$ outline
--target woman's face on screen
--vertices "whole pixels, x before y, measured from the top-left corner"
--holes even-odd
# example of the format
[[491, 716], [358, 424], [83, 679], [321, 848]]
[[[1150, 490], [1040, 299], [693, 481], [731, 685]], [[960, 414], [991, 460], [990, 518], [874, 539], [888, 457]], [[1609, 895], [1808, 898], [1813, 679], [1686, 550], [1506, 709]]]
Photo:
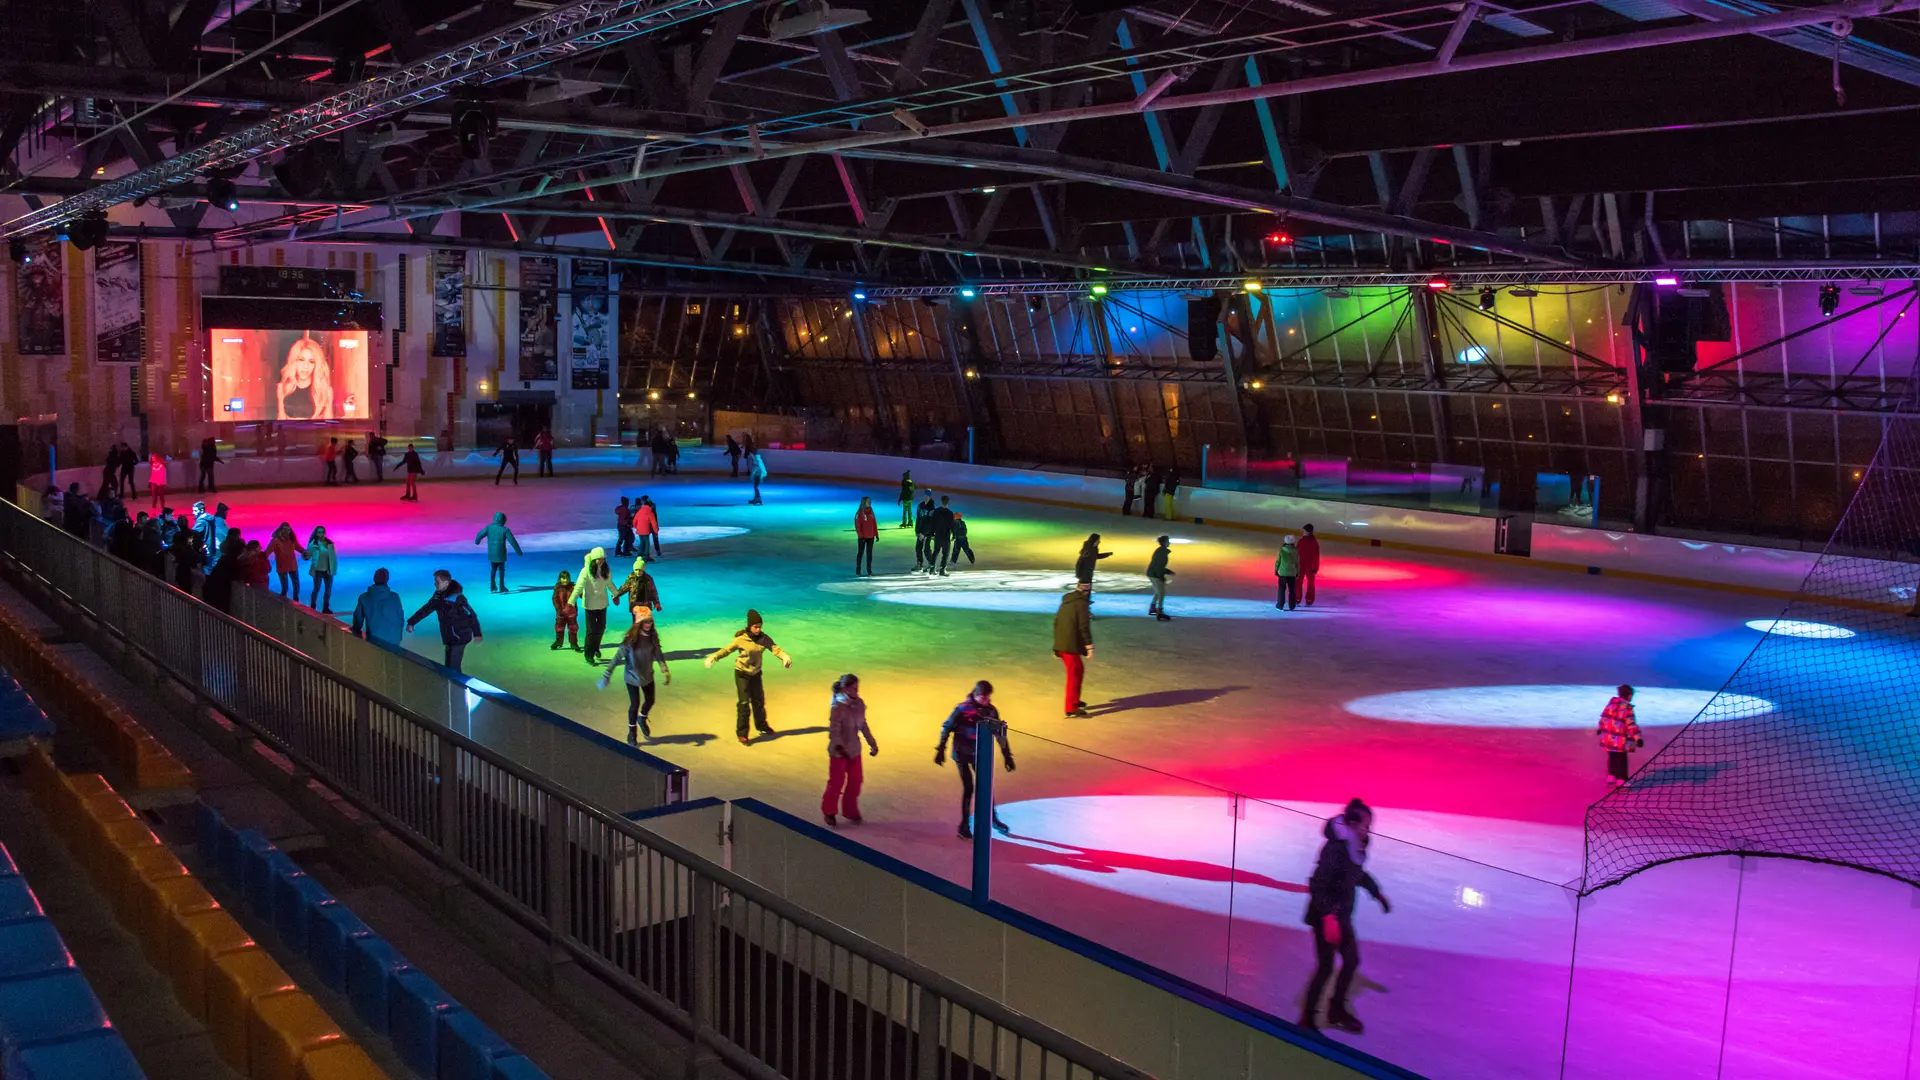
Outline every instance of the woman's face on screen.
[[296, 386], [304, 388], [311, 385], [317, 365], [323, 361], [323, 355], [318, 343], [309, 338], [302, 338], [294, 343], [289, 352], [289, 361]]

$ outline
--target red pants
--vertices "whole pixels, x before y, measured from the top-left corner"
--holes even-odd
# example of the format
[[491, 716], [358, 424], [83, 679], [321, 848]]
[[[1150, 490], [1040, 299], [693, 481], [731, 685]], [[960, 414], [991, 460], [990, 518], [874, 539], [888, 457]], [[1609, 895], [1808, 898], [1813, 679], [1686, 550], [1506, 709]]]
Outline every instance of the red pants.
[[863, 784], [863, 762], [856, 752], [855, 757], [829, 757], [829, 777], [821, 805], [823, 815], [830, 816], [841, 814], [850, 820], [857, 821], [861, 820], [858, 803], [858, 797]]
[[1302, 595], [1301, 602], [1308, 606], [1312, 606], [1316, 596], [1315, 583], [1317, 571], [1303, 572], [1301, 576]]
[[1085, 670], [1085, 660], [1082, 655], [1070, 653], [1056, 652], [1065, 667], [1066, 673], [1065, 702], [1064, 712], [1070, 713], [1080, 707], [1081, 694]]

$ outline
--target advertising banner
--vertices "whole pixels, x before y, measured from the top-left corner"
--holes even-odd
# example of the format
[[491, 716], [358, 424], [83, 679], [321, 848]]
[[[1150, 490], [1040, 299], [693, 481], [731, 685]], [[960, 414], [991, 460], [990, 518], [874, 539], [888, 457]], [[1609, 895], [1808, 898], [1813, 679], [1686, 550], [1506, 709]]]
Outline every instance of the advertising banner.
[[47, 237], [26, 242], [30, 260], [16, 275], [15, 304], [18, 351], [24, 355], [60, 355], [66, 352], [64, 316], [65, 282], [63, 270], [65, 253], [59, 241]]
[[441, 249], [433, 252], [434, 314], [434, 332], [431, 355], [441, 357], [462, 357], [466, 356], [465, 279], [466, 252]]
[[572, 259], [571, 264], [572, 317], [571, 322], [571, 386], [575, 389], [606, 389], [612, 387], [609, 312], [609, 262], [596, 259]]
[[101, 363], [139, 363], [143, 358], [143, 305], [140, 244], [133, 242], [108, 242], [94, 250], [95, 360]]
[[555, 257], [523, 256], [519, 259], [519, 379], [524, 380], [558, 380], [557, 349], [558, 319], [558, 261]]

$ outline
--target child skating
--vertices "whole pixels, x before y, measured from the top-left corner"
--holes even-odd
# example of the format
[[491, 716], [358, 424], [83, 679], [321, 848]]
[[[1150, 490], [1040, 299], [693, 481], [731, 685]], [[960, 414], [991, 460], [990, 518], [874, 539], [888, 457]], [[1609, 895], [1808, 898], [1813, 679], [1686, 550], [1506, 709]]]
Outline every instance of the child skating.
[[598, 682], [599, 688], [606, 689], [616, 667], [624, 667], [624, 683], [628, 694], [629, 744], [637, 744], [640, 736], [651, 737], [648, 718], [655, 701], [653, 669], [657, 664], [663, 682], [670, 685], [671, 677], [650, 609], [635, 608], [635, 621], [624, 635], [614, 656], [608, 663]]
[[1601, 715], [1597, 730], [1601, 745], [1608, 755], [1608, 787], [1628, 786], [1629, 782], [1629, 756], [1632, 750], [1644, 747], [1644, 741], [1632, 703], [1634, 687], [1622, 684]]
[[745, 627], [736, 633], [731, 643], [708, 657], [704, 663], [709, 670], [715, 662], [730, 655], [735, 655], [734, 669], [737, 697], [736, 737], [742, 746], [751, 745], [748, 730], [749, 715], [760, 735], [773, 735], [777, 732], [768, 724], [763, 683], [763, 655], [770, 652], [780, 660], [787, 669], [792, 667], [792, 659], [763, 631], [763, 621], [758, 611], [750, 609], [747, 614]]
[[561, 570], [552, 591], [552, 603], [555, 614], [554, 632], [556, 637], [550, 648], [553, 652], [560, 650], [565, 646], [576, 652], [581, 651], [578, 635], [577, 609], [572, 600], [573, 582], [571, 575], [567, 571]]

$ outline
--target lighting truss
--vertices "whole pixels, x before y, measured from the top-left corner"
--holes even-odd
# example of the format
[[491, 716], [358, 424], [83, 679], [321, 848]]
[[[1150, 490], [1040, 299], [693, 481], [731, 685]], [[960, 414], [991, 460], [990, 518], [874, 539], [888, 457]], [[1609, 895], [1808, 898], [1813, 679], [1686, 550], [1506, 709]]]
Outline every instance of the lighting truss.
[[477, 86], [526, 73], [578, 55], [747, 3], [753, 0], [578, 0], [442, 53], [398, 68], [311, 104], [269, 117], [264, 121], [4, 223], [0, 236], [12, 236], [54, 228], [83, 214], [180, 185], [213, 169], [242, 167], [259, 156], [301, 144], [349, 128], [405, 112], [444, 97], [456, 86]]

